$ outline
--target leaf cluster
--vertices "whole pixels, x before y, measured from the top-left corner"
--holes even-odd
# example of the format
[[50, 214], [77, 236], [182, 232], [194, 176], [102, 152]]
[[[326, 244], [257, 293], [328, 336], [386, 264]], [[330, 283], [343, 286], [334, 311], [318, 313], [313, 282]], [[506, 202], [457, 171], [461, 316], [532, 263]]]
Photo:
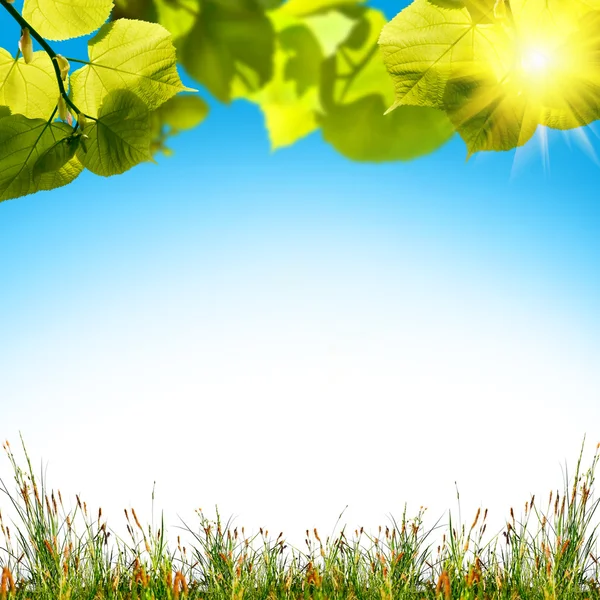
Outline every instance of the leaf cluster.
[[467, 145], [469, 155], [482, 150], [508, 150], [525, 144], [533, 135], [539, 125], [562, 130], [585, 126], [600, 117], [600, 2], [596, 0], [415, 0], [383, 28], [379, 41], [387, 69], [394, 81], [395, 100], [390, 110], [406, 106], [432, 107], [444, 111]]
[[[144, 161], [152, 160], [152, 143], [165, 122], [180, 128], [195, 126], [206, 114], [205, 104], [197, 97], [175, 95], [188, 89], [182, 83], [176, 70], [176, 52], [169, 32], [159, 24], [133, 20], [106, 22], [113, 8], [113, 0], [72, 0], [68, 3], [52, 0], [25, 0], [21, 14], [5, 0], [1, 3], [23, 28], [15, 58], [7, 50], [0, 47], [0, 201], [62, 186], [72, 182], [85, 168], [103, 177], [119, 174]], [[68, 59], [55, 53], [46, 40], [59, 41], [90, 34], [96, 30], [97, 34], [88, 41], [88, 60]], [[32, 37], [42, 46], [43, 50], [33, 52]], [[72, 62], [84, 65], [71, 73]], [[167, 119], [164, 110], [165, 104], [169, 107]]]
[[117, 0], [113, 18], [142, 18], [158, 22], [172, 33], [180, 64], [221, 103], [243, 98], [258, 105], [263, 113], [273, 150], [289, 145], [321, 128], [324, 139], [342, 154], [354, 160], [371, 161], [410, 159], [434, 150], [449, 139], [454, 130], [447, 116], [435, 108], [406, 107], [390, 117], [383, 116], [394, 97], [393, 85], [388, 76], [377, 45], [379, 34], [386, 21], [381, 12], [365, 6], [360, 0], [248, 0]]
[[[435, 151], [457, 131], [466, 143], [469, 155], [482, 150], [508, 150], [527, 143], [539, 125], [565, 130], [586, 125], [600, 117], [600, 0], [415, 0], [387, 24], [383, 14], [358, 0], [179, 0], [114, 0], [35, 0], [24, 0], [22, 14], [7, 0], [0, 3], [23, 28], [15, 56], [0, 47], [0, 201], [68, 184], [86, 168], [102, 177], [119, 174], [152, 157], [155, 152], [170, 153], [165, 143], [168, 136], [202, 123], [209, 106], [182, 84], [176, 68], [177, 62], [218, 101], [228, 103], [239, 98], [254, 103], [262, 110], [273, 149], [287, 146], [320, 128], [324, 140], [345, 156], [358, 161], [407, 160]], [[88, 43], [88, 59], [66, 58], [55, 53], [46, 40], [60, 41], [96, 32]], [[43, 49], [34, 53], [32, 37]], [[82, 66], [71, 73], [71, 62]]]

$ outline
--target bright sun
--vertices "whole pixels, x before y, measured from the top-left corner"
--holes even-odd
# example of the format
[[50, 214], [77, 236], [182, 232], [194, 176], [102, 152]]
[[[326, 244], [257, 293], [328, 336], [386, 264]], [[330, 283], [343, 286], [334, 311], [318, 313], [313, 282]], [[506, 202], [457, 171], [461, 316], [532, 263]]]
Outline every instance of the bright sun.
[[546, 49], [537, 47], [533, 47], [526, 50], [523, 54], [521, 60], [522, 67], [524, 71], [530, 74], [538, 74], [540, 75], [545, 73], [551, 65], [552, 59], [550, 52]]

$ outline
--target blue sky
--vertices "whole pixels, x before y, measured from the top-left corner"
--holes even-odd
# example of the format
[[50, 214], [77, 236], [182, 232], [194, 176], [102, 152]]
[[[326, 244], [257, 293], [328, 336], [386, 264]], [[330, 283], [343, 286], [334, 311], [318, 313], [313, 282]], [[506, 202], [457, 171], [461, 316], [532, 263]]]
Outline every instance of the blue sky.
[[[406, 500], [410, 516], [425, 504], [432, 524], [449, 509], [457, 511], [455, 480], [460, 491], [463, 519], [470, 522], [478, 506], [489, 507], [493, 532], [500, 528], [512, 505], [518, 512], [530, 495], [562, 487], [561, 464], [573, 468], [585, 433], [588, 459], [600, 438], [600, 240], [599, 167], [580, 142], [582, 132], [549, 133], [549, 165], [541, 158], [537, 138], [520, 152], [478, 154], [467, 163], [465, 146], [458, 137], [432, 155], [408, 163], [361, 164], [348, 161], [323, 142], [318, 132], [289, 148], [272, 153], [259, 109], [241, 101], [226, 107], [211, 101], [211, 114], [202, 126], [171, 140], [175, 155], [108, 179], [85, 174], [68, 187], [0, 204], [0, 436], [16, 448], [21, 430], [35, 465], [48, 464], [48, 483], [73, 500], [75, 492], [110, 516], [108, 525], [123, 532], [122, 508], [132, 506], [149, 522], [152, 485], [156, 480], [156, 512], [164, 508], [168, 523], [179, 525], [178, 515], [195, 527], [194, 508], [214, 519], [214, 506], [250, 531], [262, 526], [302, 547], [304, 530], [315, 526], [329, 534], [342, 510], [349, 529], [389, 524], [389, 513], [399, 520]], [[12, 50], [14, 43], [1, 19], [0, 44]], [[585, 133], [596, 153], [600, 148], [591, 126]], [[395, 3], [372, 2], [393, 17]], [[10, 485], [9, 463], [4, 459], [0, 477]]]

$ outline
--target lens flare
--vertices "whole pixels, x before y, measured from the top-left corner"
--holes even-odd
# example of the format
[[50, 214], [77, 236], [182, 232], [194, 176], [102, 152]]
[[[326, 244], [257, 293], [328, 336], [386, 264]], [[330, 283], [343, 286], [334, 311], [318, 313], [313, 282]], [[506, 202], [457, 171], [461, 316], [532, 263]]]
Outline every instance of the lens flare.
[[534, 47], [525, 50], [521, 58], [521, 66], [526, 73], [541, 75], [546, 73], [552, 64], [552, 57], [550, 51], [544, 48]]

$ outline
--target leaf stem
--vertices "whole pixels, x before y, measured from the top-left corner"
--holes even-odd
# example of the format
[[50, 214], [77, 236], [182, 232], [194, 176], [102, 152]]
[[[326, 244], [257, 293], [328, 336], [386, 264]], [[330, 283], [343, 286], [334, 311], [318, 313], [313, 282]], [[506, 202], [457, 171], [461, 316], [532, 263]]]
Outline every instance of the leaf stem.
[[[22, 16], [7, 0], [0, 0], [0, 3], [21, 27], [23, 29], [27, 28], [32, 36], [41, 46], [50, 58], [52, 63], [58, 84], [60, 94], [68, 105], [78, 114], [82, 113], [75, 104], [70, 99], [65, 89], [57, 59], [57, 55], [52, 48], [46, 41]], [[84, 115], [90, 119], [97, 120], [88, 115]]]
[[[347, 56], [343, 54], [346, 59], [351, 65], [352, 70], [347, 79], [341, 94], [341, 101], [343, 101], [351, 86], [354, 80], [362, 70], [378, 51], [378, 45], [374, 44], [359, 63], [352, 63]], [[346, 49], [342, 48], [340, 49], [342, 52]]]

